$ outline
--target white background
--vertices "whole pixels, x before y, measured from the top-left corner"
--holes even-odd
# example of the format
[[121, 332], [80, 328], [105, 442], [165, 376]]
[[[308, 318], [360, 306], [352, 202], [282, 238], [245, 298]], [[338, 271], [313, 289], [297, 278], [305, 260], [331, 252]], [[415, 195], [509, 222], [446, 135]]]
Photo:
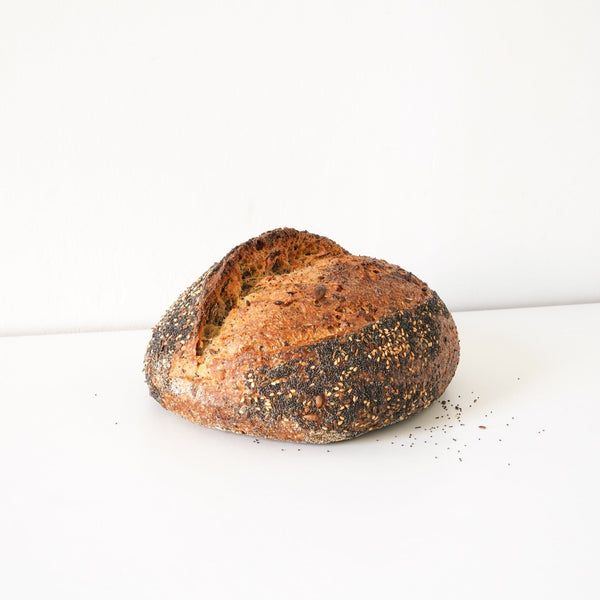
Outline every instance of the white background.
[[151, 401], [140, 369], [150, 327], [183, 289], [233, 246], [268, 229], [288, 225], [328, 235], [353, 252], [377, 256], [413, 270], [439, 292], [452, 310], [600, 301], [600, 1], [585, 2], [258, 1], [0, 1], [0, 335], [95, 330], [84, 334], [0, 338], [0, 597], [13, 598], [424, 598], [598, 598], [599, 487], [597, 483], [600, 304], [455, 313], [461, 341], [461, 363], [441, 402], [406, 421], [347, 443], [317, 446], [261, 441], [194, 426]]
[[201, 2], [124, 0], [117, 2], [20, 1], [0, 3], [0, 200], [2, 204], [0, 334], [150, 327], [178, 294], [234, 245], [275, 226], [294, 226], [330, 236], [352, 252], [376, 256], [407, 267], [430, 283], [453, 310], [600, 301], [600, 246], [595, 239], [600, 228], [600, 5], [597, 1], [409, 2], [305, 2]]

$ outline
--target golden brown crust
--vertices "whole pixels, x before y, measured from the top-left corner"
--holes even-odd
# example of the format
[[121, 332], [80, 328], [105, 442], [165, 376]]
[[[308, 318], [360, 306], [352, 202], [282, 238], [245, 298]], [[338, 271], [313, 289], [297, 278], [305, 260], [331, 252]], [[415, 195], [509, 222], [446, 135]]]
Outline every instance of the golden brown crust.
[[444, 391], [455, 372], [459, 356], [458, 336], [451, 315], [435, 292], [413, 275], [384, 261], [351, 255], [329, 239], [285, 228], [268, 232], [237, 247], [184, 292], [156, 327], [146, 355], [145, 372], [152, 395], [166, 407], [192, 421], [206, 426], [269, 438], [318, 443], [347, 439], [398, 421], [426, 407]]
[[253, 278], [259, 279], [267, 272], [285, 272], [295, 266], [294, 258], [299, 257], [299, 264], [315, 256], [347, 254], [345, 250], [330, 240], [321, 236], [286, 228], [267, 232], [236, 247], [204, 273], [201, 277], [182, 293], [155, 327], [146, 354], [144, 368], [151, 395], [159, 401], [170, 385], [170, 372], [174, 357], [181, 355], [190, 356], [201, 351], [203, 346], [218, 329], [217, 323], [237, 301], [236, 294], [243, 298], [252, 288]]

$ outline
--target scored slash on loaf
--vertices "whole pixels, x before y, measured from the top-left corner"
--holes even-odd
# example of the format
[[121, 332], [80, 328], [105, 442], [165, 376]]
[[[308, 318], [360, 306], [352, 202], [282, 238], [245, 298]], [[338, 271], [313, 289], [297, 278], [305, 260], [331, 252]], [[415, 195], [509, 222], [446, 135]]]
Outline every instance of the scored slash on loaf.
[[428, 406], [443, 393], [454, 375], [459, 359], [458, 335], [452, 316], [438, 295], [414, 275], [386, 261], [352, 255], [328, 238], [287, 228], [274, 230], [239, 245], [210, 269], [178, 298], [154, 329], [145, 357], [145, 374], [152, 396], [168, 409], [193, 422], [214, 428], [266, 438], [315, 443], [325, 443], [349, 439], [404, 419]]

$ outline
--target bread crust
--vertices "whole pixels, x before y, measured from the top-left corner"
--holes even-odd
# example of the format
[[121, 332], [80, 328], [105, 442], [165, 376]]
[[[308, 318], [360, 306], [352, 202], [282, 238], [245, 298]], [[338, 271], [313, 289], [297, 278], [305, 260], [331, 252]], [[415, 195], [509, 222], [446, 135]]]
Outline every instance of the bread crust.
[[459, 360], [458, 336], [453, 319], [439, 296], [412, 274], [385, 261], [353, 256], [330, 239], [291, 229], [277, 229], [239, 245], [184, 292], [155, 327], [145, 358], [145, 372], [151, 395], [166, 408], [197, 424], [259, 437], [300, 442], [323, 443], [345, 440], [396, 422], [423, 409], [442, 394], [453, 377]]

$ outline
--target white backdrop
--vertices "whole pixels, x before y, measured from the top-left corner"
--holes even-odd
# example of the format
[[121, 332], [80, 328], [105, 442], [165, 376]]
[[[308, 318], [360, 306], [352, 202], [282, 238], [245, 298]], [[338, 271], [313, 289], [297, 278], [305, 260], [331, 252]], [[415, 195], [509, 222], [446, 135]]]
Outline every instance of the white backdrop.
[[439, 292], [452, 310], [600, 301], [600, 210], [600, 2], [591, 1], [533, 2], [529, 0], [488, 2], [266, 1], [201, 1], [35, 2], [0, 3], [0, 200], [2, 204], [0, 334], [150, 327], [182, 290], [235, 244], [273, 227], [291, 226], [330, 236], [351, 251], [383, 258], [412, 270]]

